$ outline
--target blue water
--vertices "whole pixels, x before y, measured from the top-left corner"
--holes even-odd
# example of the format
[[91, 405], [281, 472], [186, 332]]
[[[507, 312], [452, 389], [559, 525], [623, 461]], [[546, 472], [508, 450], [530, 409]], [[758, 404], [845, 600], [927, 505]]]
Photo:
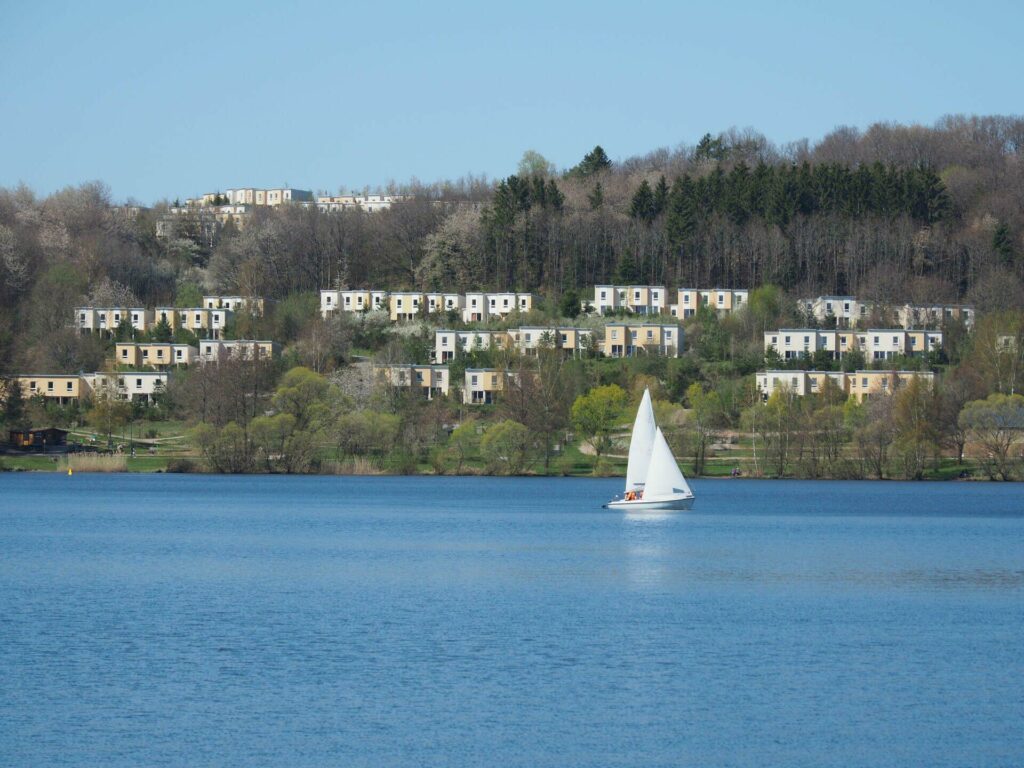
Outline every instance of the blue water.
[[0, 475], [0, 765], [207, 766], [1018, 766], [1024, 764], [1024, 491], [1011, 485], [721, 481], [697, 482], [695, 512], [662, 518], [631, 518], [597, 509], [621, 484], [600, 480], [32, 475]]

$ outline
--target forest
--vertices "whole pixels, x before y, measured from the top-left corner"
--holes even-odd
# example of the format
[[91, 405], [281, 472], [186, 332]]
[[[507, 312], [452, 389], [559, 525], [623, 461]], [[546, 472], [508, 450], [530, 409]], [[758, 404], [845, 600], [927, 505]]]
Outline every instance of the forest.
[[[570, 409], [594, 385], [617, 386], [634, 399], [638, 382], [656, 386], [664, 402], [689, 414], [679, 415], [678, 446], [698, 459], [718, 434], [744, 429], [764, 452], [783, 441], [750, 417], [752, 372], [764, 364], [760, 333], [768, 328], [802, 321], [792, 304], [796, 297], [848, 293], [879, 302], [970, 302], [979, 310], [978, 342], [959, 328], [948, 328], [939, 381], [960, 383], [944, 437], [931, 432], [906, 474], [918, 476], [947, 452], [964, 406], [991, 396], [1017, 397], [1016, 366], [993, 354], [997, 339], [1020, 334], [1024, 287], [1024, 118], [1017, 116], [948, 116], [929, 126], [880, 123], [861, 130], [841, 126], [819, 140], [776, 145], [753, 130], [732, 129], [685, 144], [615, 161], [597, 145], [570, 168], [558, 169], [536, 150], [525, 151], [513, 176], [394, 184], [380, 190], [412, 196], [384, 211], [319, 212], [315, 207], [256, 208], [241, 228], [226, 224], [210, 239], [190, 215], [176, 216], [171, 237], [157, 237], [156, 222], [169, 215], [169, 199], [135, 210], [114, 199], [99, 180], [40, 197], [25, 186], [0, 190], [0, 375], [102, 370], [109, 362], [112, 341], [71, 329], [71, 309], [77, 305], [192, 306], [206, 292], [266, 297], [266, 317], [240, 320], [228, 334], [275, 339], [285, 348], [282, 361], [247, 380], [256, 390], [238, 393], [213, 370], [180, 375], [163, 404], [145, 417], [206, 426], [192, 436], [212, 467], [221, 431], [233, 425], [243, 431], [243, 467], [269, 469], [268, 457], [289, 455], [277, 442], [328, 419], [337, 462], [364, 456], [345, 435], [396, 436], [387, 446], [364, 450], [389, 466], [423, 463], [451, 447], [449, 427], [468, 417], [460, 408], [443, 414], [438, 404], [405, 404], [392, 394], [365, 395], [344, 384], [357, 360], [425, 363], [430, 327], [395, 328], [374, 318], [320, 319], [316, 291], [330, 287], [443, 290], [531, 290], [541, 297], [531, 322], [574, 322], [574, 305], [596, 283], [648, 283], [679, 287], [761, 287], [746, 312], [726, 320], [704, 314], [686, 323], [687, 353], [679, 361], [572, 361], [547, 385], [562, 409], [546, 421], [579, 431]], [[527, 465], [549, 468], [553, 449], [565, 438], [535, 422], [524, 405], [512, 414], [508, 402], [482, 422], [531, 426]], [[296, 412], [270, 426], [260, 421], [289, 413], [279, 392], [296, 369], [317, 377], [318, 417]], [[842, 445], [845, 458], [869, 423], [895, 423], [892, 414], [866, 420], [865, 411], [846, 410]], [[819, 410], [809, 399], [779, 421], [795, 428]], [[699, 427], [694, 397], [718, 399], [706, 429]], [[852, 471], [842, 459], [826, 472], [870, 475], [863, 461]], [[459, 360], [466, 364], [539, 365], [534, 361]], [[86, 419], [88, 414], [37, 414], [39, 420]], [[316, 451], [295, 466], [309, 469], [322, 462]], [[944, 407], [937, 391], [927, 405], [933, 417]], [[783, 473], [797, 471], [791, 456], [775, 466]], [[803, 429], [806, 446], [821, 436], [819, 429]], [[486, 465], [476, 445], [473, 461]]]

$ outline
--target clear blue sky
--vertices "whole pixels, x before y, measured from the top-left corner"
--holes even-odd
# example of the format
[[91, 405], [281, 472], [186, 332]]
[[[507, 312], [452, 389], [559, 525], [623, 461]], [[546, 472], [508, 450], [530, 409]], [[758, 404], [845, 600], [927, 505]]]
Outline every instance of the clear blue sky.
[[517, 3], [394, 2], [50, 3], [0, 0], [0, 186], [24, 182], [41, 193], [95, 179], [106, 181], [117, 201], [132, 197], [144, 203], [242, 185], [338, 190], [419, 178], [426, 181], [473, 174], [507, 175], [527, 148], [535, 148], [560, 167], [568, 167], [599, 142], [614, 160], [734, 127], [754, 127], [777, 142], [820, 137], [837, 125], [866, 126], [878, 120], [929, 123], [946, 113], [1007, 114], [1024, 110], [1023, 2], [900, 2], [797, 2]]

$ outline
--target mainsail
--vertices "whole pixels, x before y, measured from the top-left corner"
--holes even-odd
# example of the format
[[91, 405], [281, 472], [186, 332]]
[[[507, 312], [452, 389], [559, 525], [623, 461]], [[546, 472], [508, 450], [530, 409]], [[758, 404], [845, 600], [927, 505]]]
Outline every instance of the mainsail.
[[646, 388], [634, 422], [629, 451], [625, 488], [626, 492], [639, 490], [643, 489], [647, 478], [653, 442], [655, 438], [656, 424], [649, 392]]
[[643, 497], [645, 501], [655, 501], [659, 499], [684, 494], [692, 496], [692, 492], [680, 469], [659, 427], [656, 429], [649, 461]]

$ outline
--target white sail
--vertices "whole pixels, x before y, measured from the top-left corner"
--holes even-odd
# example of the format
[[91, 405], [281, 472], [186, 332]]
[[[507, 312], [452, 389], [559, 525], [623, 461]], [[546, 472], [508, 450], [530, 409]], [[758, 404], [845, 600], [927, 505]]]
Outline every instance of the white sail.
[[679, 467], [660, 429], [656, 428], [643, 495], [643, 501], [655, 501], [682, 494], [692, 497], [692, 492]]
[[645, 389], [634, 423], [631, 438], [626, 475], [625, 491], [634, 491], [642, 489], [647, 476], [652, 447], [654, 441], [656, 426], [649, 390]]

